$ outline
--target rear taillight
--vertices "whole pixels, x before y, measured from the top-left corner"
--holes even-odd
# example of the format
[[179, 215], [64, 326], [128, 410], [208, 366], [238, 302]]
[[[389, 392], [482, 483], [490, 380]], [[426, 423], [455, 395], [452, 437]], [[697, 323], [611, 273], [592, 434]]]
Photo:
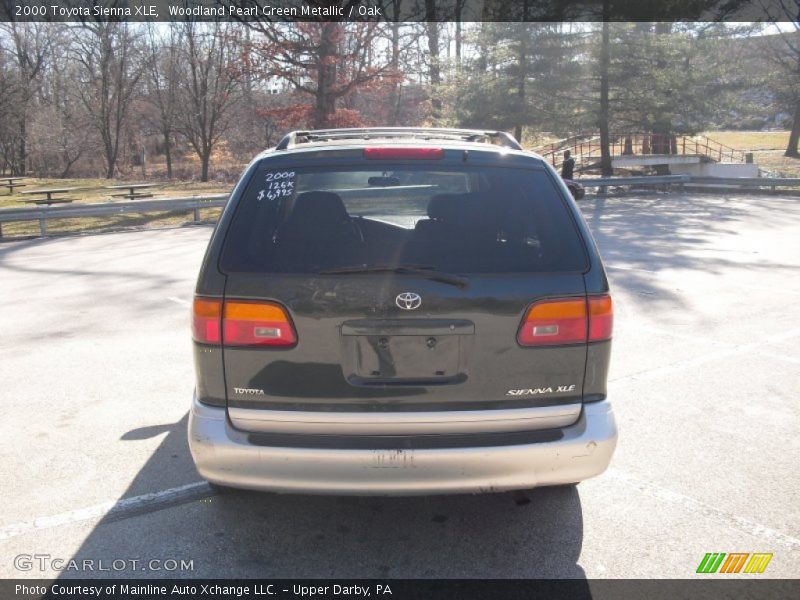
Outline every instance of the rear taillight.
[[444, 157], [444, 150], [441, 148], [431, 148], [425, 147], [419, 148], [397, 147], [364, 148], [363, 155], [365, 159], [388, 160], [392, 159], [431, 160], [440, 159]]
[[285, 347], [294, 345], [298, 339], [287, 312], [279, 305], [274, 303], [236, 300], [223, 301], [215, 299], [195, 298], [193, 305], [193, 339], [200, 343], [231, 346], [278, 346]]
[[613, 310], [610, 296], [606, 295], [583, 299], [569, 298], [544, 300], [533, 304], [528, 310], [518, 332], [517, 340], [523, 346], [534, 346], [576, 344], [610, 339], [613, 320]]
[[531, 346], [568, 344], [585, 342], [587, 329], [586, 308], [586, 300], [582, 299], [555, 299], [538, 302], [529, 308], [518, 333], [518, 342], [522, 345]]
[[255, 346], [293, 346], [297, 340], [294, 328], [287, 313], [280, 305], [266, 302], [236, 301], [225, 301], [224, 305], [222, 322], [223, 342], [225, 346], [237, 346], [242, 345]]
[[593, 296], [588, 298], [589, 314], [589, 341], [601, 341], [610, 339], [612, 337], [613, 323], [613, 305], [611, 297], [607, 294], [602, 296]]
[[208, 344], [221, 344], [221, 327], [222, 301], [217, 299], [195, 298], [193, 303], [192, 318], [192, 327], [193, 339], [198, 342]]

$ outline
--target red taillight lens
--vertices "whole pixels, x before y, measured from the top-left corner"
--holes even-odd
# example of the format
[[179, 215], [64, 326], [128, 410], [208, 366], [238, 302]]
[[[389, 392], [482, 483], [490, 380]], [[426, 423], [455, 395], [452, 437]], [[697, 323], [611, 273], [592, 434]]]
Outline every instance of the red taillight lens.
[[363, 155], [365, 159], [386, 160], [392, 159], [433, 160], [444, 158], [444, 150], [441, 148], [433, 148], [385, 147], [383, 148], [364, 148]]
[[518, 342], [522, 345], [529, 346], [556, 345], [586, 342], [587, 330], [587, 322], [586, 301], [582, 299], [555, 299], [538, 302], [530, 307], [525, 317], [518, 333]]
[[581, 299], [568, 298], [547, 300], [535, 303], [529, 308], [518, 333], [517, 339], [520, 344], [526, 346], [536, 346], [573, 344], [607, 340], [611, 338], [613, 323], [613, 306], [609, 294]]
[[192, 331], [194, 340], [201, 343], [212, 344], [221, 344], [221, 327], [222, 301], [217, 299], [195, 298], [193, 302], [192, 319]]
[[222, 326], [223, 342], [225, 346], [293, 346], [297, 340], [295, 330], [287, 313], [280, 305], [266, 302], [242, 301], [226, 301], [224, 304]]
[[613, 323], [613, 304], [610, 295], [589, 297], [588, 301], [589, 309], [589, 341], [598, 341], [607, 340], [612, 337]]
[[192, 326], [193, 339], [199, 343], [219, 345], [223, 343], [231, 346], [246, 345], [269, 346], [293, 346], [297, 340], [296, 333], [287, 313], [281, 306], [273, 303], [246, 301], [225, 301], [198, 297], [194, 299], [193, 305]]

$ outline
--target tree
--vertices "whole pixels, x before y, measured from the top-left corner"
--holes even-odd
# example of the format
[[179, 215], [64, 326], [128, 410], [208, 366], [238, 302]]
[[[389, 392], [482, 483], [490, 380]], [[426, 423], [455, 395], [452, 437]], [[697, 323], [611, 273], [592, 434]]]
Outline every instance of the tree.
[[242, 87], [242, 74], [237, 65], [241, 49], [238, 37], [241, 31], [230, 24], [217, 22], [203, 24], [187, 21], [182, 24], [182, 57], [184, 65], [183, 76], [180, 87], [180, 109], [177, 120], [179, 131], [189, 142], [201, 161], [201, 181], [208, 181], [211, 153], [229, 127], [232, 109], [240, 99]]
[[138, 92], [138, 83], [142, 75], [143, 65], [138, 59], [137, 36], [126, 22], [88, 22], [80, 26], [73, 26], [73, 58], [79, 66], [78, 75], [79, 80], [78, 95], [101, 139], [106, 166], [106, 178], [114, 178], [119, 154], [121, 137], [133, 98]]
[[439, 45], [439, 24], [437, 21], [437, 16], [435, 0], [425, 0], [425, 22], [428, 44], [428, 54], [429, 78], [431, 89], [431, 116], [434, 123], [438, 122], [441, 118], [442, 114], [442, 101], [439, 95], [439, 89], [441, 82], [441, 75]]
[[609, 74], [610, 52], [610, 26], [607, 18], [608, 0], [604, 0], [604, 17], [602, 25], [601, 43], [599, 67], [600, 85], [600, 92], [598, 116], [598, 122], [600, 133], [601, 161], [600, 167], [603, 176], [612, 176], [613, 172], [610, 149], [609, 118], [610, 114], [609, 103]]
[[40, 81], [45, 69], [51, 48], [48, 25], [44, 23], [18, 23], [12, 22], [2, 24], [2, 28], [11, 41], [10, 49], [16, 68], [15, 83], [12, 87], [16, 109], [14, 117], [17, 127], [15, 138], [16, 142], [16, 154], [12, 169], [15, 174], [24, 175], [26, 171], [28, 132], [29, 119], [36, 86]]
[[798, 147], [800, 140], [800, 18], [796, 4], [787, 0], [779, 0], [771, 7], [776, 12], [772, 15], [774, 24], [778, 22], [791, 23], [792, 31], [788, 32], [779, 27], [777, 29], [783, 44], [779, 47], [765, 46], [765, 54], [775, 67], [777, 72], [777, 77], [773, 81], [771, 86], [776, 92], [783, 104], [789, 108], [792, 114], [792, 124], [789, 138], [784, 155], [788, 157], [800, 158]]
[[173, 177], [172, 155], [173, 137], [179, 108], [178, 99], [178, 89], [181, 82], [180, 75], [180, 53], [176, 28], [170, 27], [164, 36], [159, 34], [160, 28], [149, 22], [147, 32], [147, 38], [145, 62], [146, 68], [147, 100], [157, 111], [155, 122], [163, 140], [168, 179]]
[[376, 59], [370, 50], [382, 31], [382, 25], [374, 22], [343, 23], [330, 21], [326, 22], [286, 23], [247, 22], [249, 26], [262, 34], [262, 44], [253, 47], [260, 59], [262, 75], [288, 81], [297, 92], [311, 97], [313, 109], [310, 115], [310, 126], [317, 128], [329, 127], [336, 124], [337, 101], [361, 86], [378, 78], [395, 76], [391, 60]]
[[86, 154], [96, 149], [87, 114], [81, 104], [74, 101], [78, 92], [77, 85], [76, 65], [61, 53], [55, 53], [52, 60], [53, 66], [48, 79], [49, 95], [49, 108], [53, 117], [52, 123], [48, 124], [45, 134], [57, 153], [60, 163], [59, 177], [68, 177], [74, 165]]
[[463, 58], [461, 68], [446, 87], [448, 102], [455, 114], [453, 119], [460, 125], [513, 130], [518, 139], [522, 139], [525, 129], [553, 131], [570, 130], [581, 125], [579, 110], [583, 108], [579, 103], [581, 75], [584, 68], [578, 61], [577, 45], [586, 34], [566, 31], [563, 25], [554, 23], [513, 23], [481, 23], [470, 39], [478, 48]]

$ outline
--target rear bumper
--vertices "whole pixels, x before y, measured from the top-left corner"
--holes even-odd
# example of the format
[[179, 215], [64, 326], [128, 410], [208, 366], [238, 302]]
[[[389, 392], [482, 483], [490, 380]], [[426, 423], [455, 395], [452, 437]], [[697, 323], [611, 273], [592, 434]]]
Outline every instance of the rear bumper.
[[556, 441], [500, 446], [417, 449], [405, 450], [306, 448], [262, 446], [251, 443], [248, 434], [232, 427], [223, 408], [206, 406], [194, 399], [189, 420], [189, 444], [198, 472], [209, 481], [227, 486], [260, 490], [327, 494], [400, 495], [492, 492], [573, 483], [598, 475], [607, 468], [616, 445], [617, 430], [610, 401], [585, 404], [578, 421], [560, 429], [561, 437]]

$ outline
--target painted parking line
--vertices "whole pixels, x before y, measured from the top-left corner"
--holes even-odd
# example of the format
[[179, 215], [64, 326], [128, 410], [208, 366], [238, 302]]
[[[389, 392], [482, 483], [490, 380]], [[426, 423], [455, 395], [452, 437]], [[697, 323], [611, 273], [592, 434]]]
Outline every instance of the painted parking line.
[[111, 501], [54, 515], [39, 517], [26, 521], [11, 524], [0, 529], [0, 540], [6, 540], [33, 531], [58, 527], [95, 519], [101, 519], [105, 522], [113, 522], [199, 500], [215, 493], [206, 481], [198, 481], [181, 486], [116, 501]]
[[792, 550], [800, 550], [800, 538], [782, 532], [765, 526], [745, 518], [730, 514], [715, 507], [685, 495], [610, 467], [602, 476], [611, 479], [657, 500], [678, 506], [688, 512], [710, 519], [774, 545], [779, 545]]
[[190, 306], [190, 302], [186, 300], [177, 297], [171, 296], [166, 298], [169, 300], [175, 303], [180, 304], [186, 306]]
[[[55, 528], [95, 519], [100, 519], [106, 523], [143, 515], [202, 499], [215, 494], [207, 482], [199, 481], [178, 487], [97, 505], [9, 525], [0, 529], [0, 540], [5, 540], [38, 530]], [[726, 512], [703, 502], [611, 467], [602, 476], [660, 501], [677, 506], [685, 511], [720, 523], [771, 544], [778, 545], [794, 550], [800, 550], [800, 539], [794, 536], [741, 517]]]
[[664, 375], [672, 374], [716, 360], [741, 355], [749, 354], [765, 346], [775, 343], [789, 340], [800, 336], [800, 327], [787, 331], [769, 336], [759, 341], [724, 348], [709, 353], [646, 370], [610, 380], [609, 387], [613, 388], [617, 386], [650, 379]]
[[[637, 267], [605, 264], [606, 270], [614, 271], [615, 270], [642, 273], [655, 278], [667, 280], [672, 279], [679, 280], [680, 286], [687, 286], [687, 281], [680, 277], [681, 273], [670, 269], [660, 270], [654, 270]], [[726, 288], [744, 289], [750, 291], [757, 291], [764, 292], [768, 289], [763, 286], [753, 285], [739, 282], [729, 281], [725, 281], [721, 288]], [[794, 288], [783, 286], [770, 286], [768, 290], [771, 294], [775, 293], [791, 295], [800, 295], [800, 290]], [[696, 269], [688, 269], [689, 272], [694, 272]]]

